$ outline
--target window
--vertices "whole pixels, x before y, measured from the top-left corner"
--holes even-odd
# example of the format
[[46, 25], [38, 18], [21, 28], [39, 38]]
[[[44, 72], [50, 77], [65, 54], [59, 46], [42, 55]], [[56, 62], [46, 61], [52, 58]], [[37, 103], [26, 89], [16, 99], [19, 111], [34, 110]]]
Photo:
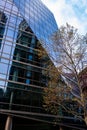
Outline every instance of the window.
[[32, 54], [31, 56], [30, 54], [28, 57], [29, 60], [32, 60], [33, 58]]
[[30, 79], [26, 79], [26, 84], [30, 84]]
[[27, 71], [27, 72], [26, 76], [29, 77], [31, 77], [31, 71]]

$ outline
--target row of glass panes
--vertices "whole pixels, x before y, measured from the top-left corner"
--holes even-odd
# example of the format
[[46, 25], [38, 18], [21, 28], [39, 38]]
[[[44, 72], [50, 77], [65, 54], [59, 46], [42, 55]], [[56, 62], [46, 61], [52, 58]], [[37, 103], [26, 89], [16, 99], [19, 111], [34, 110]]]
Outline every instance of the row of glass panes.
[[[18, 25], [17, 25], [17, 21], [20, 21], [17, 19], [17, 21], [16, 22], [14, 21], [14, 18], [13, 21], [12, 21], [12, 18], [11, 21], [8, 21], [8, 24], [9, 24], [9, 28], [13, 29], [13, 27], [11, 28], [11, 25], [13, 25], [13, 22], [16, 23], [16, 24], [14, 24], [15, 26], [14, 28], [16, 27], [17, 30]], [[37, 30], [39, 33], [41, 32], [40, 29], [39, 30]], [[43, 33], [43, 29], [41, 28]], [[10, 31], [13, 31], [9, 29]], [[10, 34], [12, 35], [12, 32]], [[10, 17], [13, 18], [13, 17]], [[34, 22], [34, 21], [31, 21]], [[4, 26], [4, 24], [3, 25]], [[39, 26], [37, 25], [39, 27]], [[12, 23], [11, 23], [12, 22]], [[26, 33], [27, 33], [27, 32]]]

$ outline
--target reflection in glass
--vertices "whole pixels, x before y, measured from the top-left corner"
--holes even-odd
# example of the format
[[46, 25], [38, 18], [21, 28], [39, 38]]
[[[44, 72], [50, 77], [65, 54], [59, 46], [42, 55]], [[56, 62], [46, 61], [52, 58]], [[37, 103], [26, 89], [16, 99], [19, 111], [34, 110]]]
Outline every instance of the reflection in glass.
[[5, 29], [5, 26], [7, 19], [6, 15], [2, 12], [0, 10], [0, 47], [1, 49], [2, 40]]
[[[18, 112], [28, 112], [45, 112], [43, 111], [42, 102], [42, 97], [43, 87], [48, 85], [47, 84], [47, 80], [48, 82], [46, 75], [43, 75], [42, 70], [45, 69], [45, 64], [46, 60], [45, 59], [43, 60], [39, 58], [38, 53], [39, 46], [41, 46], [40, 41], [42, 39], [46, 41], [46, 38], [49, 42], [48, 35], [52, 35], [50, 34], [56, 30], [57, 30], [57, 26], [53, 27], [53, 29], [52, 29], [50, 24], [54, 18], [50, 11], [43, 5], [41, 1], [33, 0], [35, 1], [29, 0], [20, 0], [22, 1], [16, 0], [0, 0], [0, 49], [0, 100], [0, 108], [8, 110], [8, 109], [17, 111]], [[56, 24], [55, 20], [53, 20], [54, 24]], [[51, 22], [47, 23], [48, 19]], [[50, 26], [50, 31], [49, 28], [49, 24]], [[52, 16], [51, 18], [50, 20], [50, 16]], [[46, 14], [49, 13], [48, 15]]]

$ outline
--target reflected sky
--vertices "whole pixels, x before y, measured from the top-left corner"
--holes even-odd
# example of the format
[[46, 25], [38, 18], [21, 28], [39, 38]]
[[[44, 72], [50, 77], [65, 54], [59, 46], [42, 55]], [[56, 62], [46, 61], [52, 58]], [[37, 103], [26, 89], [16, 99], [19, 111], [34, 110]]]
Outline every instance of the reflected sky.
[[[1, 43], [0, 54], [0, 80], [1, 78], [0, 83], [2, 89], [2, 86], [5, 90], [7, 89], [3, 87], [6, 87], [7, 85], [7, 81], [5, 80], [8, 80], [11, 67], [14, 53], [14, 51], [16, 44], [19, 27], [20, 24], [23, 19], [25, 19], [27, 21], [28, 25], [34, 33], [39, 40], [45, 42], [43, 43], [49, 44], [50, 42], [49, 38], [58, 28], [55, 20], [53, 15], [45, 6], [41, 1], [33, 0], [35, 1], [30, 0], [26, 0], [26, 3], [25, 0], [21, 0], [21, 2], [18, 0], [13, 0], [15, 4], [16, 5], [12, 4], [12, 2], [8, 0], [6, 1], [0, 0], [0, 10], [2, 13], [2, 15], [5, 15], [7, 19], [6, 23], [3, 23], [4, 28], [5, 28], [3, 36]], [[1, 22], [1, 17], [0, 20], [0, 25], [2, 21]]]
[[[12, 62], [14, 50], [16, 44], [13, 44], [16, 42], [17, 34], [18, 33], [16, 29], [15, 29], [17, 26], [16, 27], [17, 23], [16, 25], [17, 20], [17, 16], [15, 15], [14, 14], [14, 9], [17, 14], [18, 12], [18, 10], [16, 6], [14, 6], [9, 2], [5, 3], [5, 1], [0, 0], [0, 10], [2, 14], [2, 16], [6, 15], [5, 16], [7, 20], [6, 19], [6, 23], [4, 22], [2, 23], [3, 17], [1, 17], [0, 18], [0, 26], [1, 24], [3, 25], [5, 29], [4, 32], [3, 37], [1, 42], [0, 55], [1, 59], [0, 57], [0, 80], [1, 78], [0, 83], [0, 87], [4, 89], [4, 90], [7, 88], [5, 88], [7, 85], [6, 79], [7, 81], [9, 77], [9, 74]], [[5, 6], [5, 10], [4, 8]], [[10, 12], [7, 12], [8, 11]]]
[[31, 28], [36, 35], [37, 37], [40, 41], [44, 41], [46, 43], [51, 42], [49, 42], [49, 38], [54, 32], [58, 30], [58, 28], [55, 20], [53, 15], [43, 3], [39, 0], [38, 1], [36, 0], [33, 1], [29, 0], [25, 2], [23, 1], [25, 0], [21, 0], [21, 2], [18, 1], [20, 0], [13, 0], [16, 5], [18, 8], [23, 17], [24, 17]]

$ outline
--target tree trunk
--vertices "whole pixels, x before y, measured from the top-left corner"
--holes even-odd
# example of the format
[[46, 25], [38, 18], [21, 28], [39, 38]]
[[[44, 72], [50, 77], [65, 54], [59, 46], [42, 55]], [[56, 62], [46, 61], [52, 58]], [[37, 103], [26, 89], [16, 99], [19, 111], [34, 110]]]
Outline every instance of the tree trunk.
[[12, 117], [10, 116], [8, 116], [6, 121], [5, 130], [12, 130]]
[[86, 126], [87, 124], [87, 108], [85, 103], [84, 107], [85, 105], [84, 110], [84, 119]]
[[87, 116], [84, 117], [84, 119], [87, 126]]
[[61, 126], [59, 126], [59, 130], [63, 130]]

